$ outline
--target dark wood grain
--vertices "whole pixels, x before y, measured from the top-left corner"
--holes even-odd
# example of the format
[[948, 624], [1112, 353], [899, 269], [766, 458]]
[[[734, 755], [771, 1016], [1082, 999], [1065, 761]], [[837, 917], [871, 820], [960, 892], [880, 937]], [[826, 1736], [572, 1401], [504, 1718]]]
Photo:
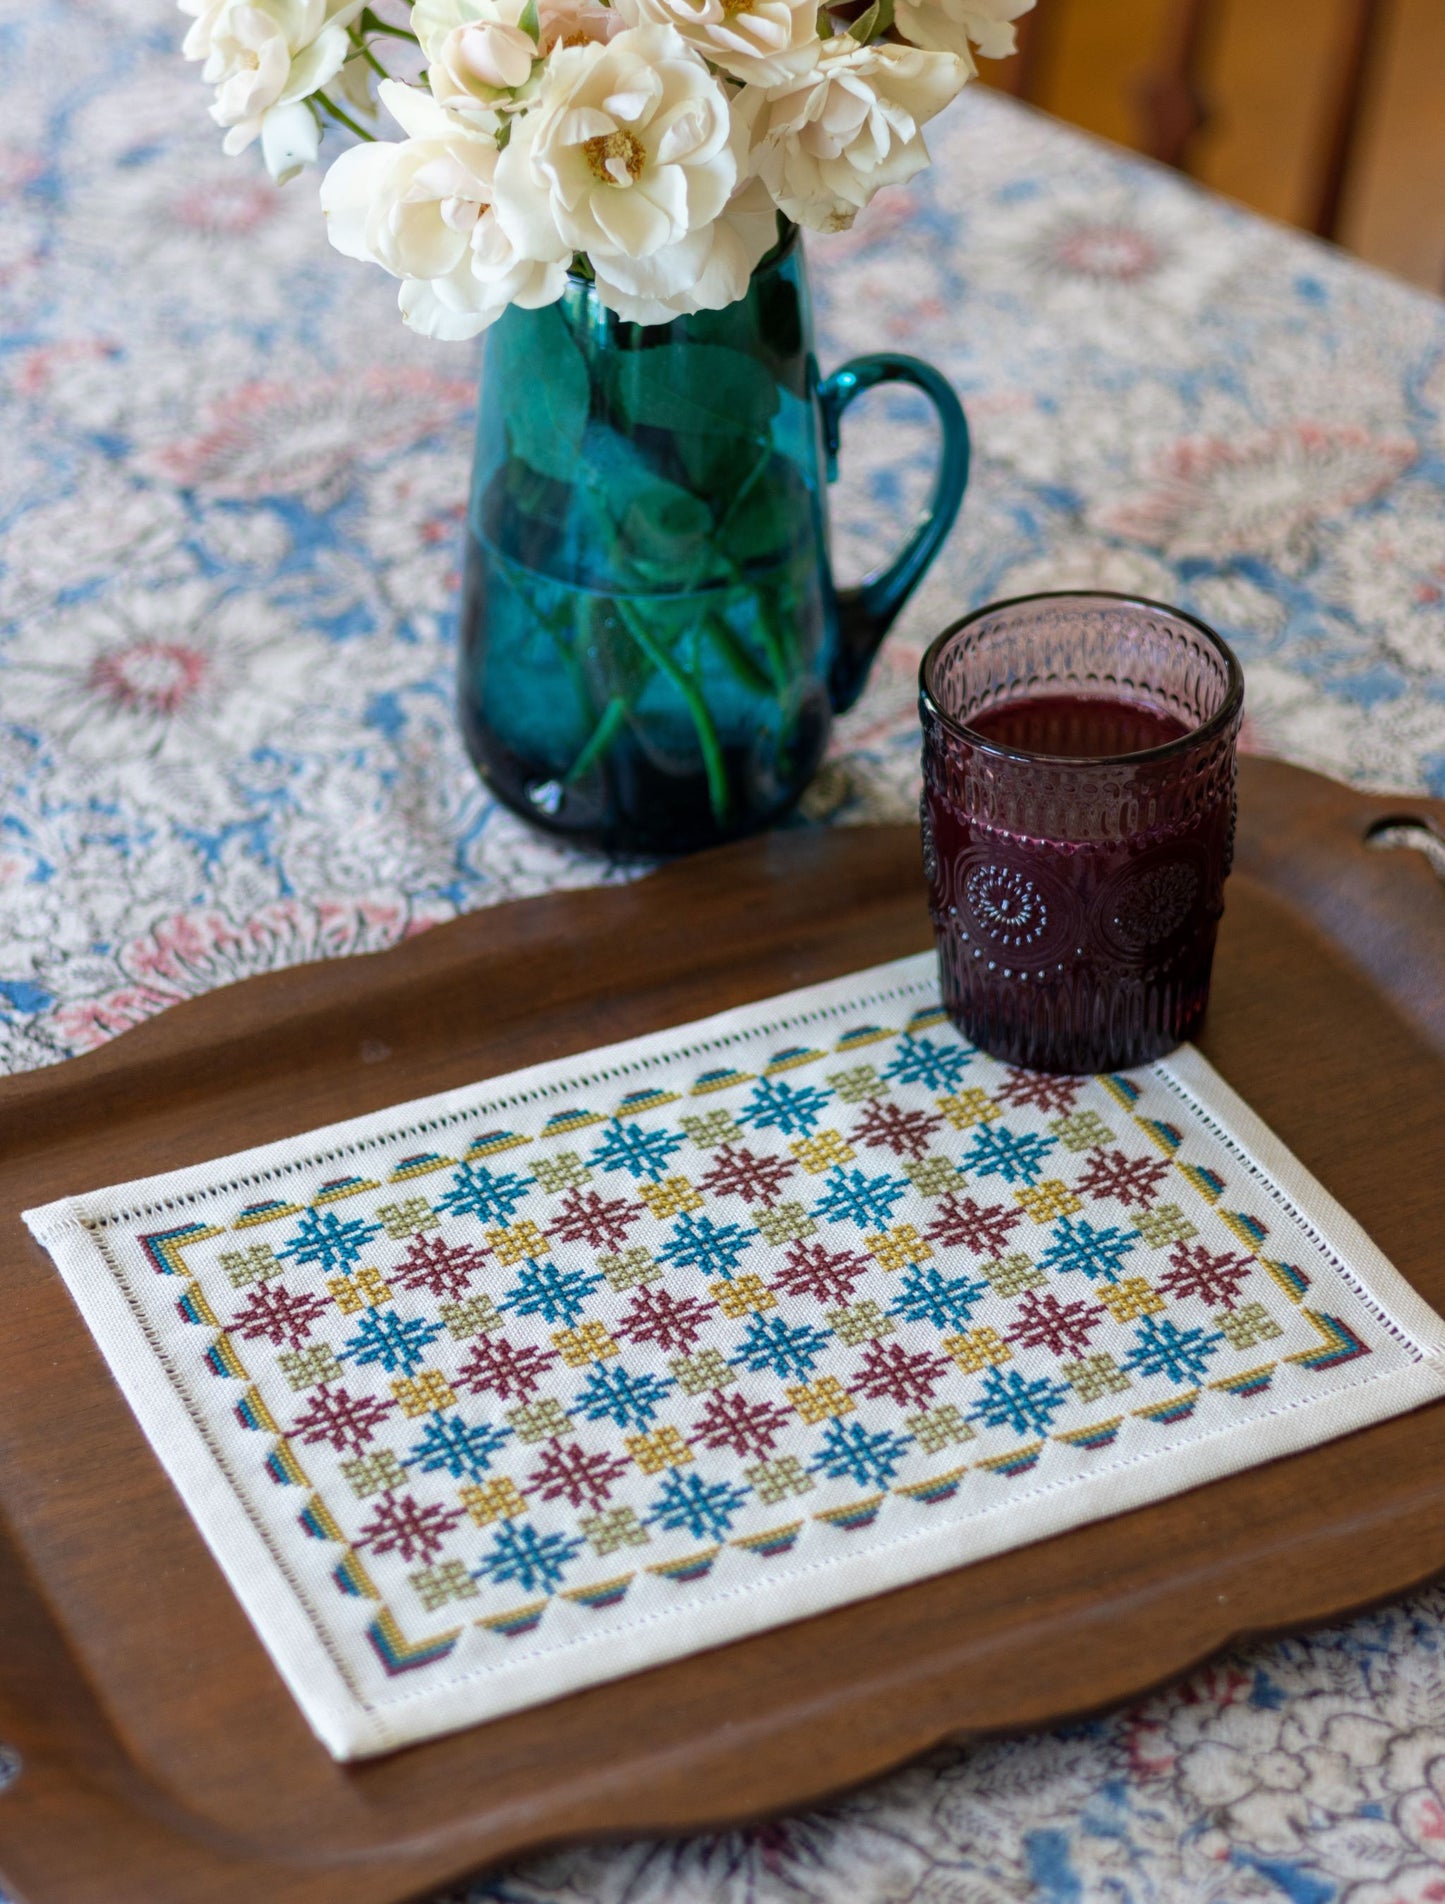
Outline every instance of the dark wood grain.
[[[548, 897], [468, 917], [384, 954], [272, 974], [180, 1006], [93, 1055], [0, 1085], [0, 1609], [0, 1736], [23, 1752], [23, 1775], [0, 1799], [0, 1874], [32, 1904], [392, 1904], [471, 1868], [573, 1836], [681, 1832], [791, 1808], [882, 1772], [946, 1738], [1020, 1728], [1103, 1707], [1159, 1683], [1238, 1636], [1301, 1626], [1401, 1591], [1445, 1566], [1445, 1408], [1435, 1407], [1179, 1497], [852, 1607], [354, 1768], [335, 1765], [314, 1741], [152, 1456], [45, 1255], [27, 1238], [17, 1212], [54, 1196], [189, 1162], [835, 975], [928, 944], [916, 836], [908, 829], [784, 833], [676, 865], [630, 887]], [[1422, 855], [1367, 847], [1370, 822], [1411, 812], [1445, 822], [1431, 803], [1371, 800], [1277, 764], [1243, 763], [1240, 841], [1204, 1050], [1437, 1307], [1445, 1306], [1439, 1231], [1445, 1170], [1445, 891]]]
[[[1393, 13], [1390, 0], [1344, 0], [1338, 46], [1323, 107], [1313, 167], [1307, 185], [1309, 230], [1326, 239], [1339, 240], [1378, 66]], [[1216, 120], [1205, 77], [1210, 53], [1227, 11], [1220, 0], [1170, 0], [1158, 57], [1139, 88], [1143, 127], [1142, 150], [1176, 169], [1191, 172], [1200, 134]]]

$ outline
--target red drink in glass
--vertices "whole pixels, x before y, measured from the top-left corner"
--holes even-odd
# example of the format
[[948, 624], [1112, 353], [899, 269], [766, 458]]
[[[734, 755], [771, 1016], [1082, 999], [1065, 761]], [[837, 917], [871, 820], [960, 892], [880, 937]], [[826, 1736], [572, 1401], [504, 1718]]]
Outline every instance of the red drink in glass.
[[924, 746], [924, 855], [946, 1008], [964, 1034], [995, 1056], [1032, 1068], [1066, 1073], [1112, 1070], [1152, 1061], [1192, 1034], [1203, 1014], [1233, 837], [1236, 745], [1243, 700], [1242, 674], [1227, 646], [1199, 621], [1159, 604], [1100, 593], [1038, 596], [991, 606], [954, 625], [931, 645], [920, 672]]

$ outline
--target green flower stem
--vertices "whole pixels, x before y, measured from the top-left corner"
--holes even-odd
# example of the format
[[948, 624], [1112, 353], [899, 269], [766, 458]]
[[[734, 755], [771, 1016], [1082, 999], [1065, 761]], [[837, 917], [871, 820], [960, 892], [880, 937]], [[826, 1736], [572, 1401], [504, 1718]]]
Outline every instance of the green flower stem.
[[[734, 586], [747, 591], [748, 583], [740, 567], [726, 552], [726, 537], [734, 515], [762, 476], [772, 459], [771, 440], [763, 440], [758, 458], [725, 511], [718, 527], [716, 546]], [[781, 639], [772, 624], [772, 616], [765, 609], [759, 618], [759, 631], [766, 651], [775, 696], [781, 704], [788, 692], [795, 657], [788, 654], [789, 643], [785, 633]]]
[[408, 29], [395, 26], [382, 19], [368, 8], [362, 14], [360, 24], [363, 31], [387, 35], [407, 41], [415, 45], [420, 45], [419, 37]]
[[667, 650], [659, 645], [640, 621], [632, 607], [621, 598], [614, 598], [617, 610], [632, 639], [660, 673], [672, 683], [688, 707], [703, 756], [713, 817], [720, 824], [726, 823], [730, 813], [730, 795], [722, 752], [713, 720], [700, 690]]
[[367, 130], [336, 104], [323, 92], [318, 92], [314, 97], [332, 117], [365, 142], [375, 142], [375, 134]]
[[732, 630], [718, 615], [707, 616], [704, 626], [706, 634], [736, 678], [753, 693], [767, 694], [773, 686], [764, 672], [747, 652]]
[[737, 490], [724, 514], [721, 529], [726, 530], [734, 514], [743, 503], [764, 472], [772, 458], [772, 445], [770, 439], [763, 439], [760, 445], [760, 453], [749, 473]]
[[599, 722], [568, 770], [564, 778], [564, 784], [572, 784], [580, 780], [610, 749], [618, 737], [628, 718], [628, 705], [621, 695], [614, 695], [607, 705]]

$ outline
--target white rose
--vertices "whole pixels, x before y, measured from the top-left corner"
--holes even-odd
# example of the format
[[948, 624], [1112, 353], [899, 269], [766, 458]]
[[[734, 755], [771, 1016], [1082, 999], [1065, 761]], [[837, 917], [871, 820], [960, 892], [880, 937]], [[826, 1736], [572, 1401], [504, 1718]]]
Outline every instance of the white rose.
[[427, 82], [436, 98], [447, 107], [464, 115], [477, 116], [516, 109], [518, 89], [526, 88], [542, 49], [521, 24], [527, 0], [416, 0], [410, 23], [420, 40], [427, 63]]
[[[527, 0], [415, 0], [410, 17], [410, 29], [417, 35], [429, 65], [435, 63], [445, 42], [461, 27], [493, 24], [520, 28]], [[550, 52], [555, 45], [607, 40], [624, 24], [602, 0], [538, 0], [539, 44], [543, 53]], [[214, 5], [215, 0], [184, 0], [191, 7]]]
[[671, 27], [626, 28], [608, 43], [557, 47], [548, 58], [534, 103], [518, 120], [496, 170], [496, 216], [521, 255], [542, 260], [566, 259], [575, 251], [640, 258], [650, 256], [716, 220], [737, 185], [738, 165], [730, 144], [731, 120], [728, 96], [702, 60]]
[[382, 103], [410, 136], [402, 143], [371, 142], [344, 151], [326, 173], [320, 193], [331, 244], [345, 255], [377, 263], [396, 277], [425, 279], [445, 276], [461, 264], [484, 206], [490, 205], [498, 156], [495, 139], [449, 114], [426, 92], [387, 79], [378, 88]]
[[742, 186], [715, 222], [640, 261], [613, 254], [594, 260], [597, 290], [602, 302], [625, 319], [644, 324], [663, 324], [680, 315], [726, 307], [744, 294], [755, 266], [778, 240], [777, 210], [761, 181], [754, 179]]
[[566, 266], [521, 259], [489, 209], [477, 221], [465, 256], [447, 276], [430, 279], [408, 279], [402, 284], [397, 301], [407, 324], [422, 335], [447, 341], [470, 339], [495, 321], [511, 303], [531, 309], [557, 301], [566, 287]]
[[543, 0], [539, 9], [543, 51], [550, 53], [557, 45], [574, 46], [589, 42], [605, 42], [621, 31], [624, 24], [617, 12], [600, 0]]
[[1017, 49], [1013, 22], [1032, 9], [1036, 0], [896, 0], [894, 22], [901, 37], [922, 48], [956, 53], [973, 65], [972, 48], [989, 59], [1007, 57]]
[[182, 46], [182, 56], [189, 60], [205, 60], [210, 54], [213, 28], [226, 7], [227, 0], [178, 0], [178, 9], [192, 17], [192, 24], [187, 30]]
[[182, 48], [188, 58], [205, 60], [202, 77], [217, 88], [210, 115], [227, 130], [222, 149], [234, 156], [259, 138], [268, 169], [282, 183], [315, 158], [319, 144], [318, 126], [305, 100], [335, 78], [351, 52], [346, 28], [362, 9], [365, 0], [184, 0], [184, 9], [194, 15]]
[[817, 64], [808, 74], [768, 90], [760, 102], [753, 128], [753, 163], [783, 213], [813, 230], [847, 229], [879, 188], [909, 179], [929, 163], [920, 127], [955, 97], [970, 76], [969, 67], [955, 54], [884, 43], [861, 46], [846, 35], [823, 42]]
[[385, 80], [378, 89], [383, 103], [410, 137], [399, 143], [376, 142], [351, 148], [334, 162], [322, 183], [321, 198], [331, 243], [346, 255], [374, 262], [402, 280], [398, 303], [409, 326], [429, 336], [455, 341], [478, 334], [512, 302], [532, 306], [556, 300], [565, 285], [565, 268], [520, 259], [489, 208], [498, 153], [494, 139], [446, 111], [425, 91]]
[[529, 103], [534, 91], [530, 85], [535, 63], [557, 44], [573, 45], [609, 39], [621, 22], [601, 0], [547, 0], [538, 6], [538, 36], [534, 39], [523, 23], [529, 0], [417, 0], [410, 19], [428, 63], [427, 81], [434, 95], [450, 109], [471, 116], [487, 111], [514, 112]]
[[817, 29], [818, 0], [614, 0], [615, 11], [631, 25], [669, 24], [712, 63], [730, 76], [750, 84], [771, 85], [807, 70], [815, 61], [820, 44]]

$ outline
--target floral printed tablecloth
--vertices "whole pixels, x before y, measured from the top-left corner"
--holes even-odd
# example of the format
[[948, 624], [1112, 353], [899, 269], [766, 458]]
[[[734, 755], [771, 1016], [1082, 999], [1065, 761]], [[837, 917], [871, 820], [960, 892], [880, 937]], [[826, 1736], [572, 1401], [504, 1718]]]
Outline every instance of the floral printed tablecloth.
[[[474, 392], [469, 349], [422, 345], [399, 326], [387, 285], [328, 252], [309, 179], [278, 195], [250, 162], [224, 160], [165, 0], [0, 0], [0, 1065], [19, 1070], [79, 1053], [188, 994], [286, 962], [378, 947], [461, 911], [534, 892], [633, 875], [537, 836], [489, 800], [465, 760], [451, 718], [452, 607]], [[988, 95], [967, 96], [934, 131], [935, 171], [814, 252], [823, 363], [888, 343], [935, 359], [965, 395], [979, 454], [961, 525], [885, 653], [805, 804], [811, 821], [905, 817], [917, 796], [913, 672], [929, 633], [973, 603], [1040, 585], [1128, 586], [1183, 603], [1223, 629], [1247, 662], [1250, 745], [1371, 785], [1445, 792], [1445, 310], [1437, 303]], [[1417, 1904], [1445, 1896], [1445, 1594], [1435, 1590], [1340, 1629], [1231, 1656], [1131, 1712], [1051, 1734], [942, 1755], [825, 1811], [720, 1840], [567, 1852], [464, 1893], [514, 1904], [774, 1904], [996, 1904], [1019, 1899]], [[906, 398], [877, 396], [851, 417], [834, 517], [843, 567], [859, 573], [928, 483], [930, 429]]]

